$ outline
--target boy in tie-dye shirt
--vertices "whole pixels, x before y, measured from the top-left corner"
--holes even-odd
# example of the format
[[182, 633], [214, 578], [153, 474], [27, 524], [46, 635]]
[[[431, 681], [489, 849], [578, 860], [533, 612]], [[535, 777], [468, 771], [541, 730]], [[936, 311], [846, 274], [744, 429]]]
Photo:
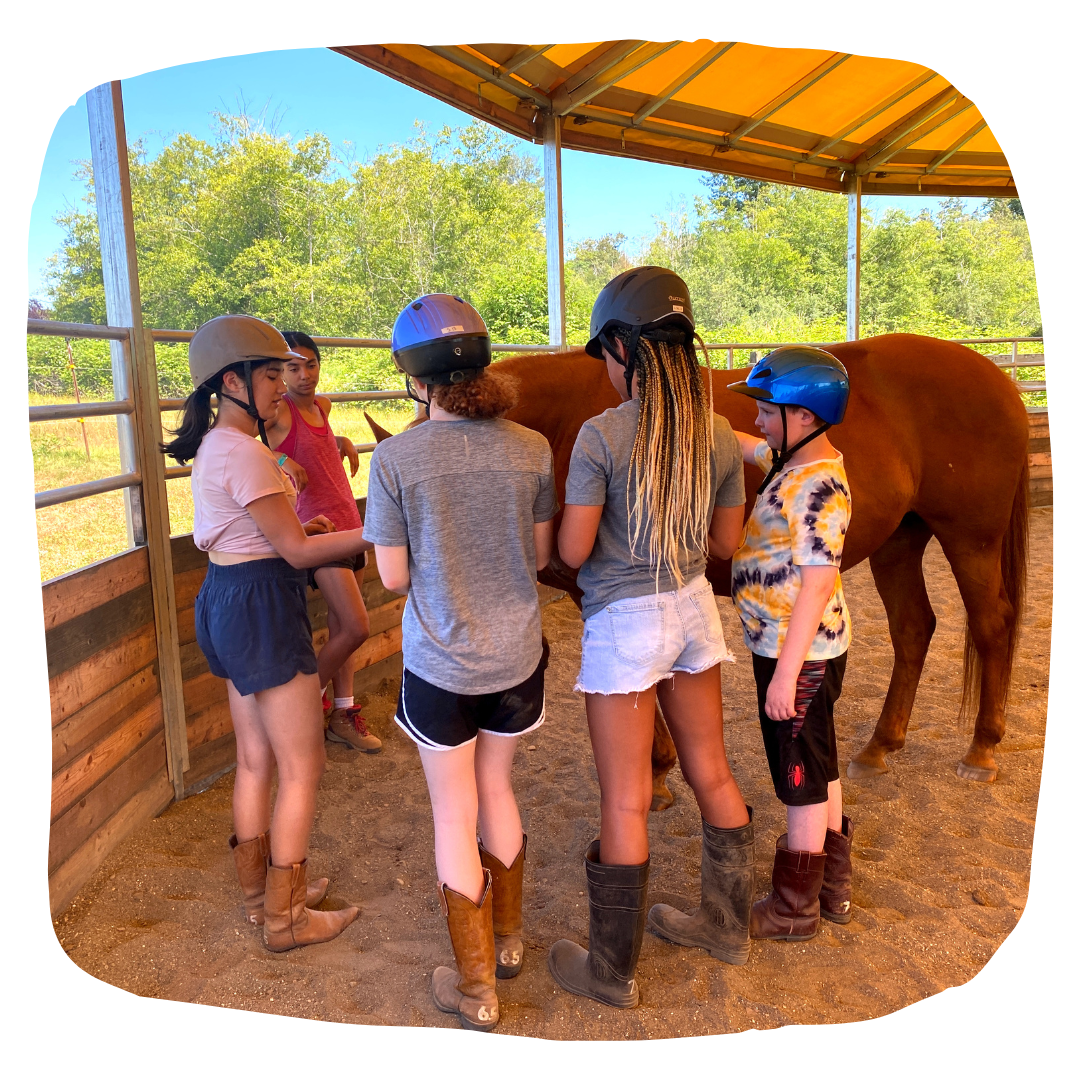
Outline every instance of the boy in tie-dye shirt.
[[825, 431], [844, 417], [848, 391], [846, 370], [828, 352], [796, 345], [776, 350], [757, 363], [746, 380], [730, 388], [757, 399], [757, 426], [765, 439], [737, 432], [744, 459], [767, 474], [732, 561], [732, 598], [743, 625], [745, 643], [752, 653], [761, 728], [776, 796], [786, 805], [788, 832], [777, 841], [772, 894], [752, 906], [751, 937], [804, 941], [816, 933], [820, 915], [840, 923], [850, 921], [850, 819], [844, 817], [832, 710], [841, 690], [851, 629], [839, 571], [852, 504], [842, 455], [830, 444]]

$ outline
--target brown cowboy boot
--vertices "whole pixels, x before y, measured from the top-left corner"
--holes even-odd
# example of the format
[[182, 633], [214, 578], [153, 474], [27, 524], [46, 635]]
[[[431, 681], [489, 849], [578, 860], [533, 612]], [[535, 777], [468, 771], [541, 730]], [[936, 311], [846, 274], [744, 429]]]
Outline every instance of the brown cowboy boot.
[[282, 869], [271, 864], [267, 866], [264, 908], [264, 941], [269, 951], [280, 952], [301, 946], [328, 941], [339, 935], [360, 913], [356, 906], [333, 911], [312, 911], [307, 908], [306, 860]]
[[496, 959], [496, 977], [502, 979], [514, 978], [523, 967], [524, 949], [522, 938], [522, 888], [527, 836], [523, 834], [521, 847], [509, 869], [478, 842], [482, 867], [491, 872], [492, 881], [492, 904], [494, 939]]
[[463, 1028], [478, 1031], [491, 1031], [499, 1022], [499, 1008], [495, 987], [496, 969], [492, 914], [492, 874], [484, 869], [485, 889], [479, 905], [440, 882], [438, 888], [442, 909], [446, 918], [457, 969], [441, 965], [433, 972], [432, 991], [434, 1002], [441, 1012], [456, 1014]]
[[853, 826], [848, 816], [842, 816], [842, 831], [827, 830], [824, 845], [826, 859], [823, 882], [820, 892], [820, 916], [840, 925], [851, 921], [852, 872], [851, 853]]
[[772, 876], [772, 892], [752, 906], [750, 921], [750, 937], [754, 939], [801, 941], [809, 940], [816, 934], [819, 922], [819, 897], [826, 860], [826, 854], [789, 850], [787, 846], [788, 833], [777, 839]]
[[344, 744], [365, 753], [373, 754], [382, 751], [382, 741], [369, 730], [363, 717], [359, 705], [346, 708], [333, 710], [330, 714], [326, 730], [326, 736], [329, 740]]
[[[267, 866], [270, 849], [270, 834], [266, 831], [248, 842], [239, 843], [235, 834], [228, 839], [233, 855], [238, 877], [244, 897], [245, 914], [248, 920], [258, 926], [262, 926], [264, 921], [264, 898]], [[307, 907], [314, 907], [324, 899], [329, 883], [328, 878], [321, 878], [307, 885]]]

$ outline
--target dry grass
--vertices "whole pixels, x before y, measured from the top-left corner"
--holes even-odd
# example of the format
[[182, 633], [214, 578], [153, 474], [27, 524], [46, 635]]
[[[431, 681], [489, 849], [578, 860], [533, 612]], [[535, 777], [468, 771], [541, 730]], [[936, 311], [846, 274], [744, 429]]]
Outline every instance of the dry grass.
[[[39, 510], [37, 516], [40, 574], [42, 582], [125, 550], [128, 545], [123, 492], [113, 492]], [[88, 418], [83, 425], [75, 420], [35, 423], [30, 429], [37, 492], [117, 475], [121, 470], [116, 418]], [[363, 416], [365, 408], [380, 425], [395, 433], [403, 429], [413, 416], [411, 403], [388, 402], [336, 404], [331, 419], [335, 434], [349, 436], [357, 445], [373, 440]], [[168, 481], [170, 524], [172, 535], [192, 531], [193, 511], [189, 480], [185, 478]], [[350, 482], [356, 498], [366, 495], [370, 455], [362, 454], [358, 473]], [[73, 398], [47, 398], [31, 395], [30, 405], [62, 403]], [[163, 424], [170, 428], [178, 422], [178, 413], [163, 413]], [[82, 433], [84, 426], [90, 453], [88, 461]]]

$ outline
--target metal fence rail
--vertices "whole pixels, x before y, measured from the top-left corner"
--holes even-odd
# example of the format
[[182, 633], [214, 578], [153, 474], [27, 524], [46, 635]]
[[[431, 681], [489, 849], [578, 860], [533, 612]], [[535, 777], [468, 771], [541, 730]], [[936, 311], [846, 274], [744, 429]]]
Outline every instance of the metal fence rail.
[[[1019, 350], [1021, 344], [1042, 344], [1042, 337], [1000, 337], [996, 338], [950, 339], [965, 346], [1004, 345], [1012, 347], [1005, 353], [982, 353], [1000, 368], [1007, 369], [1020, 392], [1045, 392], [1046, 381], [1018, 379], [1017, 371], [1022, 368], [1045, 368], [1044, 353], [1023, 354]], [[92, 338], [120, 342], [130, 363], [131, 345], [129, 328], [55, 322], [48, 320], [28, 320], [27, 333], [47, 336]], [[30, 422], [132, 414], [134, 402], [126, 397], [112, 401], [29, 407]], [[131, 471], [120, 475], [38, 493], [34, 496], [37, 509], [110, 491], [138, 486], [141, 482], [139, 472]], [[750, 366], [756, 361], [758, 353], [770, 351], [783, 345], [798, 344], [826, 347], [821, 342], [706, 342], [708, 350], [724, 353], [728, 370]], [[409, 398], [405, 390], [371, 390], [367, 391], [331, 392], [323, 396], [336, 403], [400, 400]], [[389, 349], [392, 343], [387, 339], [339, 337], [312, 337], [318, 348]], [[492, 351], [498, 353], [554, 353], [560, 351], [558, 346], [549, 345], [493, 344]], [[191, 341], [194, 331], [155, 329], [148, 333], [154, 343], [185, 343]], [[183, 407], [185, 398], [158, 398], [160, 411], [178, 411]], [[178, 479], [191, 475], [191, 466], [165, 467], [165, 480]], [[358, 453], [371, 453], [377, 444], [371, 442], [356, 445]]]

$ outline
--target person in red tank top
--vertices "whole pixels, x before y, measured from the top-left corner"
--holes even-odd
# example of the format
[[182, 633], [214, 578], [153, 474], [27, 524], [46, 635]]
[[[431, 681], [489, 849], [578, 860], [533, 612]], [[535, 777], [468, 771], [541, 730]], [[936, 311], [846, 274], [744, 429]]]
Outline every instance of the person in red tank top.
[[[363, 528], [343, 463], [347, 455], [354, 476], [359, 466], [358, 454], [349, 438], [335, 437], [329, 423], [330, 399], [316, 395], [322, 357], [313, 340], [303, 332], [285, 332], [290, 348], [303, 358], [286, 363], [284, 378], [287, 390], [274, 423], [265, 425], [270, 446], [279, 456], [279, 463], [292, 476], [298, 487], [297, 513], [322, 514], [340, 530]], [[369, 636], [369, 620], [360, 589], [363, 577], [364, 555], [316, 567], [309, 575], [310, 584], [321, 591], [327, 604], [329, 636], [318, 657], [318, 673], [322, 687], [333, 682], [333, 706], [326, 731], [328, 739], [368, 753], [379, 753], [383, 744], [368, 728], [354, 697], [355, 653]]]

